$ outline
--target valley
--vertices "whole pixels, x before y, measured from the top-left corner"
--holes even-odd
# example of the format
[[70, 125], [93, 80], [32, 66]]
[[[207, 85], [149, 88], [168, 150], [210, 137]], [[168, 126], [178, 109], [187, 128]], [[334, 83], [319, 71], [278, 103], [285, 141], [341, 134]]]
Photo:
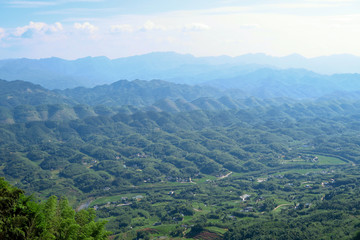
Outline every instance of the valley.
[[0, 240], [360, 240], [360, 1], [344, 0], [266, 1], [233, 0], [131, 1], [93, 0], [7, 0], [0, 3]]
[[[46, 199], [53, 195], [67, 197], [74, 208], [94, 208], [99, 221], [107, 221], [106, 229], [112, 232], [115, 239], [153, 238], [194, 239], [287, 239], [291, 236], [297, 236], [301, 239], [326, 239], [331, 236], [337, 239], [352, 239], [357, 234], [360, 214], [358, 210], [359, 198], [360, 129], [358, 125], [359, 104], [357, 99], [308, 100], [239, 98], [223, 97], [216, 91], [211, 90], [208, 97], [196, 99], [199, 95], [183, 100], [182, 104], [202, 101], [196, 108], [169, 110], [150, 107], [157, 100], [147, 100], [137, 105], [123, 105], [121, 98], [129, 99], [127, 93], [115, 94], [119, 100], [91, 105], [79, 104], [77, 99], [24, 82], [28, 97], [19, 99], [13, 91], [20, 91], [19, 86], [6, 89], [14, 98], [3, 98], [1, 119], [5, 119], [0, 126], [0, 175], [13, 184], [40, 199]], [[142, 82], [147, 85], [161, 87], [166, 82]], [[215, 104], [216, 98], [225, 100], [222, 106]], [[189, 89], [181, 94], [191, 93], [192, 86], [180, 86]], [[39, 105], [35, 104], [39, 97], [46, 100]], [[171, 101], [176, 102], [177, 94]]]

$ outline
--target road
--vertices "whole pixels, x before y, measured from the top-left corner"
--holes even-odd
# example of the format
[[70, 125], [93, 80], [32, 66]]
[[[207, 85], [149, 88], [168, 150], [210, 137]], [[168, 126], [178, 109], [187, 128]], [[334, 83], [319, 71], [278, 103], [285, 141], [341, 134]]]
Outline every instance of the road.
[[283, 206], [291, 205], [293, 204], [283, 204], [279, 205], [272, 210], [274, 211]]
[[229, 172], [229, 173], [225, 175], [218, 178], [218, 179], [222, 179], [226, 178], [234, 172]]

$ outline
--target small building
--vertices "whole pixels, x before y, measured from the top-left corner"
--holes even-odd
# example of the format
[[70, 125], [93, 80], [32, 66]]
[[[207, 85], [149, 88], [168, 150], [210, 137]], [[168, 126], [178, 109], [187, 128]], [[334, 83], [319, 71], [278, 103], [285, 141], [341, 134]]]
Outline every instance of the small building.
[[139, 201], [144, 198], [142, 195], [138, 195], [132, 198], [136, 200]]
[[239, 197], [244, 201], [248, 200], [249, 199], [251, 195], [245, 194]]

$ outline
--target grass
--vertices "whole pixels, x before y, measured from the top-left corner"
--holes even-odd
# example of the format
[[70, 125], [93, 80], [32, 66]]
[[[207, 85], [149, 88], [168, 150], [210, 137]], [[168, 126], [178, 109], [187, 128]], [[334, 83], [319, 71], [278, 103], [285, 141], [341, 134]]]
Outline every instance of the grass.
[[305, 160], [301, 158], [297, 158], [289, 160], [282, 160], [282, 163], [286, 164], [290, 164], [309, 165], [340, 165], [347, 164], [346, 162], [338, 158], [334, 157], [325, 156], [321, 155], [316, 155], [318, 158], [317, 162], [312, 162]]
[[167, 235], [177, 226], [174, 224], [163, 224], [159, 226], [153, 226], [151, 227], [159, 231], [160, 234]]
[[153, 185], [168, 186], [177, 186], [190, 185], [194, 185], [194, 183], [186, 182], [167, 182], [159, 184], [155, 184]]
[[291, 203], [283, 199], [276, 199], [275, 201], [277, 205], [287, 204]]
[[277, 174], [275, 175], [283, 175], [289, 173], [295, 173], [304, 174], [312, 172], [320, 172], [324, 170], [325, 169], [292, 169], [287, 171], [281, 172], [280, 172]]
[[213, 181], [219, 179], [215, 176], [206, 174], [202, 174], [203, 176], [202, 178], [198, 178], [192, 179], [194, 182], [199, 183], [203, 183], [207, 181], [205, 180], [209, 180], [208, 179]]
[[325, 156], [317, 155], [319, 156], [317, 156], [319, 160], [318, 160], [320, 165], [340, 165], [345, 164], [347, 163], [342, 160], [338, 158]]
[[240, 173], [234, 172], [228, 177], [241, 177], [245, 174], [244, 173]]
[[53, 170], [51, 171], [51, 175], [50, 179], [58, 179], [59, 178], [59, 174], [60, 170], [58, 168], [57, 170]]
[[218, 227], [212, 226], [210, 227], [209, 227], [204, 228], [208, 230], [208, 231], [223, 235], [223, 234], [227, 232], [227, 229], [220, 228]]
[[272, 212], [276, 213], [280, 212], [282, 208], [285, 208], [290, 206], [294, 204], [287, 203], [289, 204], [282, 204], [284, 205], [280, 204], [283, 205], [279, 207], [272, 211]]
[[[274, 209], [274, 210], [272, 211], [276, 213], [281, 211], [281, 208], [286, 207], [290, 207], [288, 206], [293, 204], [283, 199], [275, 199], [275, 203], [278, 204], [276, 205], [281, 207], [279, 207]], [[280, 206], [281, 204], [282, 206]]]
[[188, 222], [192, 220], [193, 218], [193, 216], [184, 216], [183, 222]]

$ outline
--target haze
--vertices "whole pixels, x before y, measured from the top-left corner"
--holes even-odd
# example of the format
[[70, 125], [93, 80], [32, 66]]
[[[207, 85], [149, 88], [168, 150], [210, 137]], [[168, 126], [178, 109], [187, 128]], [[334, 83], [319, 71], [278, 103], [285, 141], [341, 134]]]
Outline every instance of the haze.
[[223, 55], [236, 56], [249, 53], [263, 53], [274, 56], [283, 56], [295, 53], [308, 57], [347, 53], [360, 56], [360, 23], [360, 2], [348, 0], [318, 0], [296, 1], [246, 1], [231, 0], [225, 1], [214, 0], [150, 1], [141, 0], [125, 1], [94, 0], [16, 1], [8, 0], [0, 2], [0, 58], [43, 58], [55, 56], [67, 59], [74, 59], [87, 56], [106, 56], [110, 58], [116, 58], [161, 51], [172, 51], [180, 53], [188, 53], [198, 56], [210, 56]]

